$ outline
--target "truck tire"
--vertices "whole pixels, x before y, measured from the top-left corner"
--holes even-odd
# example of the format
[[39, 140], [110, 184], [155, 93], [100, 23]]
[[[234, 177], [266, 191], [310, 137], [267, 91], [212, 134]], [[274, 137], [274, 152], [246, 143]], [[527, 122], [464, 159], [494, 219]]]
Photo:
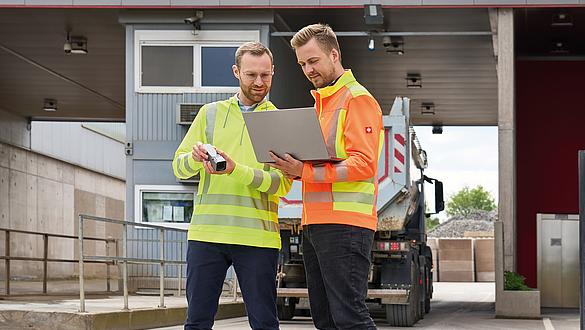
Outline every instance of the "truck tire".
[[418, 268], [415, 261], [411, 261], [411, 283], [413, 284], [411, 289], [409, 303], [408, 305], [400, 305], [386, 304], [386, 310], [387, 322], [392, 326], [403, 326], [412, 327], [420, 318], [420, 295], [419, 291], [420, 285]]
[[285, 298], [280, 297], [282, 298], [278, 298], [277, 307], [277, 315], [280, 321], [281, 320], [290, 320], [294, 317], [295, 313], [295, 308], [296, 302], [295, 298], [289, 298], [289, 303], [287, 307], [285, 304]]
[[429, 313], [431, 308], [431, 305], [430, 298], [426, 298], [425, 301], [425, 313]]

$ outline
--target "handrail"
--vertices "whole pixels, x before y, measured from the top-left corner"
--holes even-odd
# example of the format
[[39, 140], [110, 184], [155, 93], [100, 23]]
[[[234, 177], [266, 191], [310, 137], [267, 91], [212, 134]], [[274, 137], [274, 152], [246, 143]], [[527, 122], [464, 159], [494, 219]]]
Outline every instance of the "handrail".
[[[61, 238], [78, 239], [78, 236], [59, 234], [55, 234], [44, 232], [38, 232], [16, 229], [0, 228], [0, 231], [5, 231], [5, 255], [0, 257], [0, 259], [4, 259], [5, 265], [5, 294], [0, 296], [10, 296], [10, 280], [11, 276], [10, 271], [10, 260], [31, 261], [41, 261], [44, 263], [43, 270], [43, 294], [47, 294], [47, 286], [48, 262], [78, 262], [78, 260], [72, 259], [67, 259], [49, 258], [48, 255], [49, 244], [48, 243], [49, 237]], [[22, 234], [43, 236], [44, 241], [43, 252], [43, 257], [30, 257], [10, 256], [10, 233], [17, 233]], [[102, 241], [106, 243], [106, 254], [109, 255], [109, 247], [108, 243], [115, 243], [114, 238], [83, 237], [83, 239], [99, 241]], [[106, 264], [108, 268], [107, 281], [107, 291], [110, 291], [110, 285], [109, 266], [113, 264], [113, 260], [109, 261], [92, 260], [87, 262], [98, 263], [102, 263]]]
[[[160, 269], [159, 273], [160, 281], [160, 301], [159, 308], [165, 308], [164, 301], [164, 265], [179, 265], [179, 274], [182, 274], [182, 265], [187, 265], [186, 261], [168, 260], [164, 260], [164, 243], [169, 241], [164, 241], [164, 231], [173, 231], [187, 233], [186, 229], [171, 228], [163, 226], [112, 219], [79, 214], [78, 219], [79, 269], [80, 291], [80, 312], [86, 312], [85, 307], [84, 274], [84, 261], [90, 262], [98, 260], [114, 261], [119, 261], [122, 263], [123, 281], [124, 305], [123, 310], [128, 310], [128, 263], [149, 264], [160, 264]], [[121, 257], [86, 255], [83, 252], [83, 220], [89, 220], [100, 221], [119, 224], [123, 225], [122, 244], [123, 251]], [[157, 229], [160, 231], [160, 237], [158, 241], [160, 244], [160, 259], [129, 258], [127, 254], [127, 244], [129, 240], [127, 237], [127, 226], [136, 226]], [[181, 289], [181, 275], [179, 275], [179, 294]], [[148, 240], [146, 241], [156, 242], [156, 240]], [[173, 240], [172, 242], [182, 242]]]

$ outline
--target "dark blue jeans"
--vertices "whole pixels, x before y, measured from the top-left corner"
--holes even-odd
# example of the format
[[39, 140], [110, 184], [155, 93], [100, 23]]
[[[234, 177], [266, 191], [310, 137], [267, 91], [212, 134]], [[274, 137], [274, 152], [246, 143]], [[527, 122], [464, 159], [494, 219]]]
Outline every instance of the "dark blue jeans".
[[278, 249], [252, 247], [239, 245], [218, 244], [195, 241], [188, 241], [187, 260], [187, 274], [186, 293], [188, 304], [186, 324], [183, 329], [188, 330], [212, 329], [218, 309], [218, 305], [226, 272], [229, 267], [233, 263], [241, 289], [251, 329], [259, 329], [274, 330], [279, 329], [276, 306], [276, 280], [278, 253]]
[[319, 329], [378, 329], [369, 314], [369, 310], [365, 302], [367, 294], [367, 283], [371, 260], [370, 254], [374, 235], [374, 231], [364, 228], [346, 225], [328, 224], [319, 224], [303, 226], [303, 253], [310, 304], [311, 313], [315, 327]]

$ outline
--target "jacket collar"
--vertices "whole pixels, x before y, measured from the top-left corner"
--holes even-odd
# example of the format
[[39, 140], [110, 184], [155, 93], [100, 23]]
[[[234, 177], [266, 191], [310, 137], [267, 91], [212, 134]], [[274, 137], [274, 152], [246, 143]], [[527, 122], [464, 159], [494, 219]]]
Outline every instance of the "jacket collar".
[[321, 97], [321, 98], [325, 98], [330, 96], [334, 94], [344, 86], [351, 82], [355, 81], [355, 78], [352, 73], [351, 69], [347, 69], [345, 72], [337, 81], [333, 86], [329, 86], [316, 90], [310, 91], [315, 99], [318, 93]]

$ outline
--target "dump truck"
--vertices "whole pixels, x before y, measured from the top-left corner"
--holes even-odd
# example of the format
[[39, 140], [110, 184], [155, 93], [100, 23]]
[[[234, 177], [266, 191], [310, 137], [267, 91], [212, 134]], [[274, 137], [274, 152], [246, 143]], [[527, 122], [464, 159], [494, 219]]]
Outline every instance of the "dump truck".
[[[442, 182], [423, 175], [427, 165], [426, 152], [422, 149], [410, 122], [409, 110], [410, 106], [410, 98], [398, 96], [395, 101], [389, 115], [383, 117], [384, 129], [384, 143], [379, 163], [379, 192], [377, 202], [378, 223], [371, 254], [371, 267], [369, 276], [367, 301], [380, 304], [385, 308], [388, 324], [395, 326], [412, 326], [430, 311], [430, 302], [433, 292], [432, 272], [433, 268], [431, 248], [427, 245], [426, 220], [429, 215], [442, 211], [444, 207]], [[309, 305], [302, 254], [302, 236], [301, 219], [302, 203], [301, 182], [294, 182], [290, 193], [281, 200], [279, 211], [282, 243], [277, 281], [278, 287], [278, 315], [281, 320], [290, 320], [296, 315], [309, 315]], [[425, 198], [425, 183], [434, 185], [435, 203], [435, 213], [427, 213]]]

